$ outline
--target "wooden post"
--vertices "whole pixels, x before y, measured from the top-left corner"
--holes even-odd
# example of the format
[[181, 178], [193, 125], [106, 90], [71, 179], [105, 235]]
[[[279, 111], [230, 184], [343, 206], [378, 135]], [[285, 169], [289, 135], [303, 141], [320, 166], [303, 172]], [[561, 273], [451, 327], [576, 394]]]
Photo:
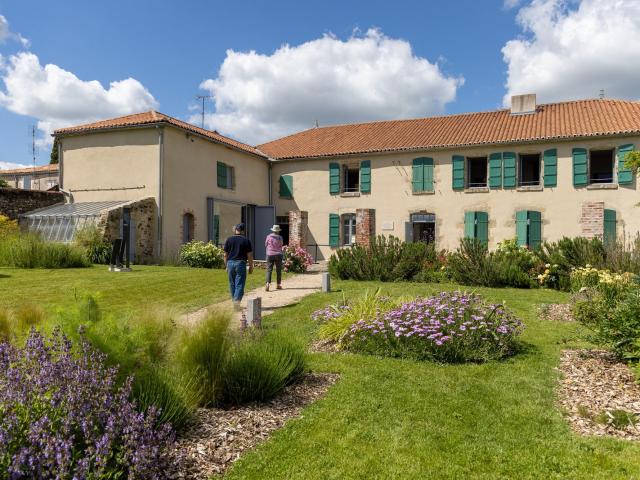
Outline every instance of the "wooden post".
[[325, 271], [322, 275], [322, 292], [325, 293], [330, 293], [331, 291], [331, 285], [330, 274], [326, 272]]
[[249, 325], [257, 328], [261, 328], [261, 298], [260, 297], [256, 298], [251, 298], [247, 300], [247, 318]]

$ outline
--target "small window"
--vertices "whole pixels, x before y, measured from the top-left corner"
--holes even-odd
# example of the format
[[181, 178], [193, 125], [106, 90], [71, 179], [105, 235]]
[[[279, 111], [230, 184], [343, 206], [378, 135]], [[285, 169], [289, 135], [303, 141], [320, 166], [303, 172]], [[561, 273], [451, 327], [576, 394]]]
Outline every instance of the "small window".
[[613, 148], [608, 150], [594, 150], [590, 151], [589, 166], [589, 183], [594, 184], [611, 183], [613, 182], [614, 164], [614, 152]]
[[235, 185], [235, 174], [234, 167], [228, 165], [222, 162], [217, 162], [217, 186], [220, 188], [233, 189]]
[[343, 179], [342, 186], [343, 184], [342, 192], [359, 192], [360, 174], [360, 170], [358, 165], [353, 166], [349, 165], [343, 165]]
[[344, 214], [342, 217], [342, 245], [346, 246], [355, 244], [356, 236], [356, 214]]
[[487, 157], [469, 157], [467, 160], [468, 171], [467, 184], [467, 188], [487, 187]]
[[541, 169], [540, 154], [524, 154], [520, 156], [518, 184], [520, 186], [540, 186], [540, 175]]

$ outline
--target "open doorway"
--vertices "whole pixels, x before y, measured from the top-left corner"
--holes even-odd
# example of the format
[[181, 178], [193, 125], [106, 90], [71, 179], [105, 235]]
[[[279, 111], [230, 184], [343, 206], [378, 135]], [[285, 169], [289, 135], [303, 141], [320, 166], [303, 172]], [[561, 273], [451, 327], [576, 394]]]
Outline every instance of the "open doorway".
[[283, 216], [276, 216], [276, 224], [279, 225], [281, 230], [280, 235], [282, 236], [284, 245], [289, 245], [289, 218], [288, 214]]
[[412, 231], [412, 241], [415, 243], [419, 242], [428, 243], [435, 243], [435, 214], [425, 213], [415, 213], [410, 215], [410, 220]]

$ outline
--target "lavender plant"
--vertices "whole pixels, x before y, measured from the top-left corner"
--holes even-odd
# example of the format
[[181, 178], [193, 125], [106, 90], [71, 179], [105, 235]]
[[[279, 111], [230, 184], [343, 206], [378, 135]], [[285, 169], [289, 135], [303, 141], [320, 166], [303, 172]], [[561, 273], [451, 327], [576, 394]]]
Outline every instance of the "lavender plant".
[[483, 302], [479, 295], [456, 292], [444, 292], [439, 295], [427, 298], [419, 298], [370, 319], [361, 319], [352, 324], [340, 340], [340, 344], [343, 348], [358, 352], [445, 362], [464, 362], [485, 361], [504, 357], [514, 352], [516, 345], [516, 337], [522, 332], [523, 324], [505, 309], [503, 305], [493, 305]]
[[0, 342], [0, 478], [108, 478], [153, 479], [165, 478], [174, 461], [170, 451], [173, 441], [173, 434], [169, 426], [158, 423], [158, 411], [152, 407], [145, 413], [138, 412], [130, 400], [131, 378], [118, 388], [116, 384], [116, 369], [105, 366], [105, 356], [90, 348], [88, 343], [82, 341], [76, 353], [70, 340], [56, 329], [49, 340], [32, 329], [23, 348]]

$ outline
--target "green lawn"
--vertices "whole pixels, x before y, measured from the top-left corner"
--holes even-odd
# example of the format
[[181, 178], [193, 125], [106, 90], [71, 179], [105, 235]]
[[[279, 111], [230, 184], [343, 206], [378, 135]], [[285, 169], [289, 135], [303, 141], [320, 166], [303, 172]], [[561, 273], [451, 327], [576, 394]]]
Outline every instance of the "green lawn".
[[[536, 306], [542, 303], [567, 302], [567, 294], [545, 290], [475, 289], [492, 301], [504, 301], [527, 323], [524, 352], [506, 361], [477, 365], [444, 365], [349, 354], [313, 354], [311, 361], [313, 370], [339, 372], [342, 377], [326, 397], [306, 409], [302, 418], [293, 421], [254, 451], [244, 456], [226, 475], [231, 479], [424, 479], [428, 478], [545, 479], [617, 479], [640, 478], [640, 444], [618, 440], [580, 437], [572, 433], [554, 402], [554, 389], [557, 379], [556, 368], [561, 350], [576, 345], [579, 339], [576, 325], [537, 321]], [[295, 306], [283, 309], [264, 320], [267, 327], [285, 329], [306, 340], [314, 338], [316, 327], [309, 319], [310, 312], [339, 298], [342, 292], [329, 295], [315, 294]], [[457, 287], [400, 283], [381, 285], [384, 292], [397, 295], [424, 294]], [[337, 282], [336, 286], [350, 296], [378, 286], [374, 283]]]
[[[14, 307], [26, 303], [38, 305], [50, 311], [73, 304], [78, 295], [89, 293], [98, 294], [103, 309], [116, 314], [130, 312], [150, 307], [163, 306], [183, 311], [193, 309], [228, 299], [228, 285], [225, 271], [182, 267], [134, 266], [131, 273], [118, 273], [108, 272], [106, 265], [82, 269], [32, 270], [0, 268], [0, 307]], [[256, 270], [253, 275], [248, 276], [247, 289], [254, 288], [264, 283], [264, 271]]]

